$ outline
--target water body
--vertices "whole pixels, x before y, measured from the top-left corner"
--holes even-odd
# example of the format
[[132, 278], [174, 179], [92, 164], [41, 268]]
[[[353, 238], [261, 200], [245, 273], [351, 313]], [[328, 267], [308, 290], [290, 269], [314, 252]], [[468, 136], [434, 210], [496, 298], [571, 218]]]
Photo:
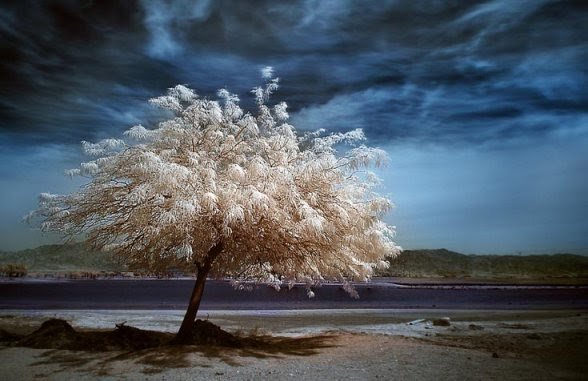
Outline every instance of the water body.
[[[425, 286], [403, 287], [388, 283], [361, 284], [356, 286], [360, 298], [356, 299], [350, 298], [341, 285], [329, 284], [314, 289], [316, 297], [309, 300], [304, 286], [296, 286], [292, 289], [282, 288], [279, 292], [266, 285], [254, 286], [253, 290], [235, 290], [228, 282], [209, 280], [206, 286], [201, 308], [208, 310], [285, 310], [308, 309], [390, 309], [531, 310], [588, 309], [588, 287], [498, 286], [451, 286], [445, 285], [438, 287]], [[0, 309], [53, 310], [57, 309], [164, 310], [185, 310], [193, 285], [193, 280], [72, 280], [66, 281], [32, 282], [0, 282]]]

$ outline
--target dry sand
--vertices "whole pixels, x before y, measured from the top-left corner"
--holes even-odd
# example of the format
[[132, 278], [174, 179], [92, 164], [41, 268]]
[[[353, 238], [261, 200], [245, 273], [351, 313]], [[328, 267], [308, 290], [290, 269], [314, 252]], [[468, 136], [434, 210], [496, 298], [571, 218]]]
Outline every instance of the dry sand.
[[[224, 327], [288, 336], [283, 345], [270, 350], [188, 347], [146, 350], [137, 352], [79, 352], [9, 347], [0, 347], [0, 380], [55, 380], [78, 379], [125, 380], [256, 380], [265, 379], [330, 380], [401, 380], [553, 380], [557, 379], [584, 380], [588, 378], [588, 313], [584, 311], [422, 311], [317, 310], [313, 311], [249, 312], [209, 312], [210, 319]], [[33, 313], [22, 311], [3, 311], [0, 315], [0, 327], [9, 331], [30, 332], [45, 318], [65, 315], [78, 328], [101, 325], [110, 313], [102, 312], [102, 319], [87, 319], [90, 313], [82, 311]], [[451, 317], [450, 326], [434, 326], [431, 321], [443, 316]], [[406, 323], [419, 318], [428, 319], [411, 325]], [[147, 319], [149, 312], [143, 310], [142, 316], [153, 324], [152, 319]], [[76, 314], [87, 317], [76, 322]]]

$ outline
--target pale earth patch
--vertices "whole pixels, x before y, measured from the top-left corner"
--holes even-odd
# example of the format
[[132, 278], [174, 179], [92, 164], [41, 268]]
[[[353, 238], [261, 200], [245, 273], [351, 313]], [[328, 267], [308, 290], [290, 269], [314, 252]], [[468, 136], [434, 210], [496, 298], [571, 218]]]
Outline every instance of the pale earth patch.
[[[102, 379], [152, 380], [235, 379], [361, 379], [478, 380], [482, 379], [521, 380], [583, 379], [588, 372], [588, 366], [584, 360], [588, 347], [588, 311], [485, 311], [381, 310], [311, 310], [307, 311], [203, 311], [203, 316], [226, 329], [294, 337], [316, 337], [307, 346], [280, 353], [262, 353], [238, 349], [205, 349], [193, 347], [177, 352], [154, 350], [131, 354], [118, 352], [98, 353], [0, 347], [0, 379]], [[126, 316], [129, 324], [147, 328], [159, 323], [177, 326], [181, 311], [55, 311], [3, 311], [0, 315], [0, 328], [25, 333], [37, 327], [40, 322], [49, 317], [66, 317], [77, 328], [98, 328]], [[450, 327], [433, 326], [429, 320], [411, 325], [406, 323], [420, 318], [433, 319], [450, 316]]]

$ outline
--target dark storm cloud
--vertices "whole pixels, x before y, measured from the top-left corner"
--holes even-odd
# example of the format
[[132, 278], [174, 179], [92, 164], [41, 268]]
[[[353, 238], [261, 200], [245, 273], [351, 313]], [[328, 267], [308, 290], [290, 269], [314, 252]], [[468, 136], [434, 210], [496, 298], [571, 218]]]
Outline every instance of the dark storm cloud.
[[[289, 102], [292, 112], [303, 110], [294, 120], [303, 128], [325, 127], [345, 129], [363, 127], [371, 137], [387, 140], [408, 137], [422, 139], [480, 141], [515, 137], [560, 127], [549, 123], [550, 116], [585, 112], [588, 108], [586, 63], [588, 56], [586, 9], [581, 3], [549, 1], [490, 1], [485, 3], [386, 1], [363, 2], [347, 1], [249, 2], [148, 0], [140, 2], [90, 2], [60, 1], [6, 4], [0, 13], [3, 58], [0, 73], [4, 85], [1, 90], [2, 132], [36, 134], [39, 138], [80, 140], [106, 135], [136, 122], [153, 120], [153, 113], [142, 102], [176, 83], [185, 83], [210, 96], [217, 87], [227, 86], [241, 95], [256, 84], [256, 68], [270, 63], [284, 79], [280, 96]], [[536, 112], [547, 117], [535, 131]]]
[[87, 7], [79, 7], [76, 2], [35, 2], [31, 4], [17, 2], [12, 6], [8, 5], [1, 12], [0, 31], [2, 35], [1, 50], [6, 53], [0, 67], [0, 76], [3, 85], [0, 91], [0, 105], [3, 115], [0, 128], [16, 138], [23, 134], [27, 141], [33, 140], [70, 142], [102, 135], [101, 130], [123, 123], [137, 122], [131, 114], [140, 111], [145, 98], [174, 79], [166, 75], [168, 64], [146, 60], [136, 47], [141, 42], [133, 40], [136, 35], [129, 23], [135, 19], [140, 23], [141, 19], [122, 7], [109, 9], [104, 1]]
[[[223, 86], [240, 96], [245, 107], [255, 107], [247, 92], [259, 83], [259, 68], [271, 64], [283, 81], [275, 100], [287, 100], [293, 124], [303, 130], [323, 128], [334, 131], [363, 128], [371, 142], [386, 147], [402, 156], [398, 176], [408, 185], [399, 187], [399, 227], [404, 222], [404, 237], [410, 234], [411, 223], [418, 225], [419, 236], [407, 241], [434, 246], [437, 240], [426, 232], [436, 231], [435, 218], [446, 222], [447, 235], [483, 220], [561, 222], [560, 226], [577, 225], [566, 237], [587, 229], [580, 216], [588, 213], [588, 204], [582, 200], [588, 185], [581, 169], [588, 164], [579, 152], [588, 139], [588, 6], [585, 1], [527, 0], [452, 1], [348, 0], [249, 1], [209, 0], [80, 1], [58, 0], [26, 2], [13, 0], [0, 4], [0, 148], [4, 165], [0, 168], [5, 184], [17, 184], [10, 194], [0, 190], [0, 199], [13, 198], [11, 210], [33, 198], [18, 188], [40, 190], [35, 178], [64, 189], [60, 181], [50, 181], [45, 173], [49, 167], [73, 166], [78, 157], [76, 143], [117, 135], [135, 123], [154, 124], [161, 116], [145, 102], [177, 83], [189, 85], [202, 95], [211, 97]], [[479, 205], [461, 204], [452, 180], [469, 183]], [[550, 188], [535, 199], [550, 196], [549, 213], [532, 212], [541, 203], [521, 202], [522, 196]], [[506, 223], [502, 230], [504, 247], [515, 247], [517, 228]], [[527, 241], [550, 234], [547, 228], [536, 225], [528, 227]], [[538, 187], [527, 171], [553, 184], [568, 184], [560, 188]], [[432, 178], [445, 179], [444, 190], [426, 188]], [[495, 210], [503, 204], [512, 206], [511, 213], [496, 219]], [[508, 197], [509, 184], [515, 181], [519, 195]], [[587, 248], [587, 241], [578, 239], [567, 247]], [[500, 171], [492, 169], [495, 157], [501, 159]], [[574, 211], [566, 221], [558, 210]], [[563, 152], [554, 166], [554, 152]], [[529, 169], [516, 164], [523, 157]], [[412, 158], [430, 167], [418, 168]], [[494, 182], [505, 184], [497, 194]], [[28, 152], [38, 159], [28, 159]]]

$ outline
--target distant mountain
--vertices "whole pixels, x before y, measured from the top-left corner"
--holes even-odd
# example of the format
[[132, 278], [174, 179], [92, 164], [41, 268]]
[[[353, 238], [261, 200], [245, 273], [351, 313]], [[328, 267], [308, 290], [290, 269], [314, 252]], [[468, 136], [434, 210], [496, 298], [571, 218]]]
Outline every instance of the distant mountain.
[[539, 255], [518, 256], [508, 255], [466, 255], [443, 249], [435, 250], [406, 250], [398, 257], [389, 259], [390, 268], [379, 273], [382, 276], [418, 278], [464, 278], [487, 279], [557, 279], [584, 278], [588, 280], [588, 257], [584, 256], [569, 254]]
[[[522, 281], [529, 280], [549, 280], [553, 281], [582, 280], [588, 284], [588, 257], [568, 254], [516, 256], [506, 255], [466, 255], [443, 249], [435, 250], [405, 250], [399, 257], [389, 259], [390, 268], [376, 274], [380, 276], [410, 278], [439, 278]], [[111, 254], [95, 250], [82, 243], [59, 245], [47, 245], [36, 248], [14, 252], [0, 252], [0, 267], [19, 264], [24, 265], [29, 273], [99, 272], [125, 271], [125, 267], [119, 263]]]
[[83, 243], [71, 243], [73, 244], [51, 245], [40, 246], [36, 248], [13, 252], [0, 252], [0, 266], [4, 266], [10, 264], [23, 264], [29, 272], [62, 272], [85, 271], [93, 272], [100, 271], [120, 271], [124, 269], [109, 253], [94, 250]]

